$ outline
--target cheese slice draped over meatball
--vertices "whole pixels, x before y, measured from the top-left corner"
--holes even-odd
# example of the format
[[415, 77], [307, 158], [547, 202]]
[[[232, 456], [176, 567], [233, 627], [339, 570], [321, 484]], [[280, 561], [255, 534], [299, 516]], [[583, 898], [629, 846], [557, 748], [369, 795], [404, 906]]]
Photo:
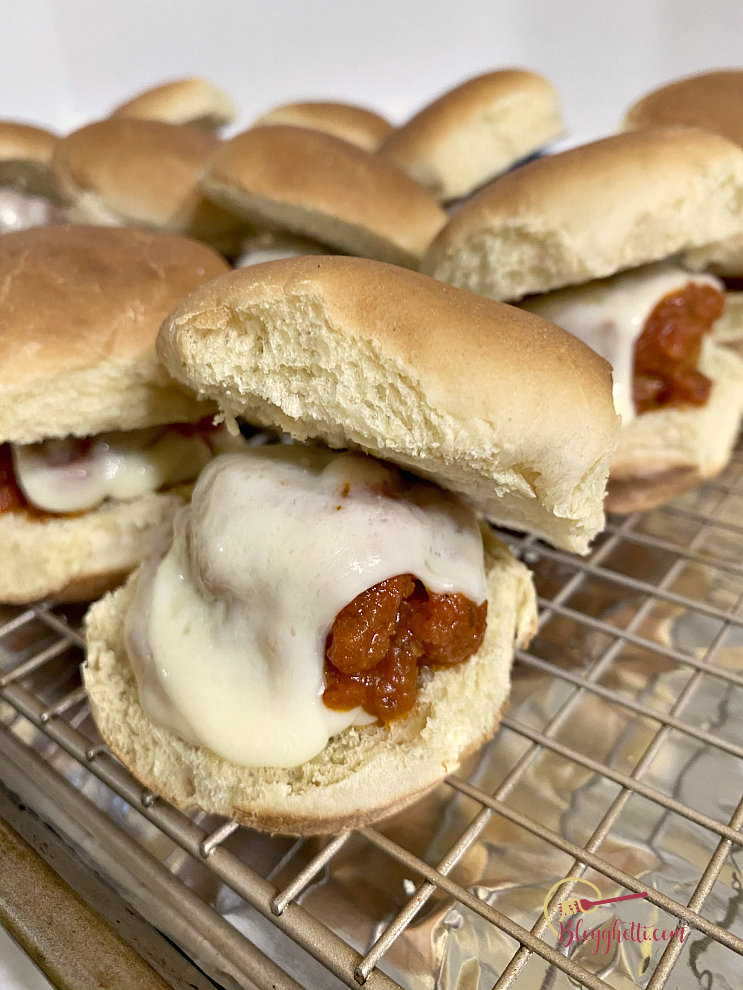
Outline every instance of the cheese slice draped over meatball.
[[722, 291], [722, 284], [712, 276], [693, 274], [673, 263], [659, 263], [624, 272], [612, 277], [534, 297], [522, 303], [522, 307], [558, 325], [580, 339], [609, 362], [613, 370], [613, 392], [616, 411], [621, 415], [624, 426], [636, 417], [633, 396], [635, 346], [651, 313], [662, 299], [690, 284], [711, 286]]
[[143, 707], [153, 719], [235, 763], [246, 766], [294, 767], [318, 755], [332, 736], [350, 725], [374, 721], [361, 709], [334, 711], [323, 704], [325, 643], [337, 613], [363, 591], [398, 574], [412, 574], [436, 594], [463, 594], [479, 605], [486, 599], [482, 540], [475, 515], [454, 496], [429, 483], [405, 478], [398, 469], [360, 454], [339, 453], [298, 445], [275, 445], [217, 457], [203, 470], [190, 503], [177, 516], [172, 547], [163, 558], [150, 562], [138, 580], [138, 600], [128, 614], [127, 644]]

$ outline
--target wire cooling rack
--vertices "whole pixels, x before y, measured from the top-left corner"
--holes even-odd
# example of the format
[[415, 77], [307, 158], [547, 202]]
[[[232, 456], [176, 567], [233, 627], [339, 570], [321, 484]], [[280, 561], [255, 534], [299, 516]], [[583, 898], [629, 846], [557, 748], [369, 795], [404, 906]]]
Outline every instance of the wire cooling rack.
[[[137, 783], [97, 739], [76, 669], [82, 657], [81, 610], [40, 606], [8, 613], [0, 634], [0, 779], [17, 791], [143, 914], [221, 985], [247, 987], [481, 987], [509, 987], [713, 986], [716, 973], [743, 971], [738, 858], [743, 839], [743, 734], [735, 714], [743, 684], [743, 456], [740, 449], [720, 478], [652, 513], [613, 519], [587, 559], [554, 550], [530, 537], [503, 536], [535, 572], [540, 607], [538, 635], [529, 650], [516, 653], [513, 704], [488, 752], [497, 754], [485, 774], [481, 759], [440, 785], [431, 815], [408, 812], [389, 823], [315, 841], [265, 837], [224, 820], [182, 813]], [[556, 943], [540, 903], [555, 880], [586, 876], [611, 893], [641, 892], [657, 926], [687, 926], [690, 936], [654, 945], [637, 960], [599, 958]], [[414, 936], [437, 903], [462, 957], [456, 977], [446, 948], [412, 964]], [[511, 867], [472, 867], [473, 851], [484, 849], [502, 863], [523, 851], [532, 877], [519, 886]], [[552, 781], [562, 800], [560, 815], [543, 813], [547, 799], [524, 800], [528, 780]], [[646, 859], [685, 861], [684, 883], [664, 886]], [[363, 870], [397, 877], [394, 896], [375, 901]], [[352, 877], [345, 910], [333, 909], [327, 886], [344, 871]], [[475, 975], [467, 981], [464, 928], [474, 932]], [[652, 824], [652, 838], [631, 841], [629, 819]], [[586, 794], [607, 793], [600, 810], [585, 814]], [[551, 918], [571, 888], [567, 883], [552, 896]], [[519, 907], [508, 895], [515, 889], [532, 893]], [[703, 767], [689, 787], [688, 766]], [[713, 958], [699, 978], [701, 953]], [[697, 975], [684, 984], [681, 971]]]

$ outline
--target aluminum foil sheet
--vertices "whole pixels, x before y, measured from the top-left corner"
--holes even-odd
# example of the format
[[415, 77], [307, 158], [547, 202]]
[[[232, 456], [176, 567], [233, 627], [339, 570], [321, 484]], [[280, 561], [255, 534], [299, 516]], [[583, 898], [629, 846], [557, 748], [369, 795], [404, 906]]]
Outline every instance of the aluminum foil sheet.
[[[548, 617], [528, 653], [549, 663], [546, 670], [523, 661], [515, 663], [509, 720], [542, 732], [575, 691], [559, 673], [586, 674], [614, 648], [597, 685], [661, 713], [670, 713], [694, 677], [696, 688], [680, 719], [733, 744], [743, 743], [743, 689], [651, 650], [652, 643], [743, 673], [743, 628], [696, 610], [693, 603], [743, 617], [743, 531], [735, 532], [743, 496], [717, 485], [675, 501], [683, 516], [663, 509], [629, 521], [625, 535], [603, 534], [592, 554], [609, 573], [635, 578], [642, 586], [616, 584], [600, 572], [588, 572], [561, 601], [568, 611]], [[408, 990], [491, 990], [519, 947], [515, 941], [438, 889], [380, 962], [381, 969]], [[318, 964], [309, 963], [292, 942], [145, 819], [6, 705], [0, 708], [0, 717], [138, 840], [301, 983], [319, 990], [342, 985]], [[595, 853], [682, 904], [687, 904], [721, 839], [714, 833], [636, 793], [630, 795]], [[301, 905], [362, 953], [404, 906], [422, 881], [360, 836], [352, 836], [300, 898]], [[528, 930], [540, 920], [547, 890], [575, 869], [571, 856], [495, 813], [450, 876]], [[507, 795], [507, 804], [580, 846], [587, 843], [621, 792], [619, 784], [556, 753], [543, 749]], [[641, 781], [725, 824], [743, 795], [743, 761], [676, 730], [668, 730]], [[623, 773], [631, 774], [660, 729], [658, 722], [587, 691], [555, 734], [556, 741]], [[415, 807], [379, 825], [379, 830], [427, 862], [437, 865], [482, 807], [444, 783]], [[680, 957], [665, 986], [678, 990], [738, 990], [743, 984], [743, 959], [711, 938], [687, 928]], [[646, 987], [666, 945], [630, 939], [599, 953], [591, 941], [562, 950], [615, 988]], [[270, 837], [239, 828], [225, 845], [282, 889], [328, 840]], [[458, 773], [492, 794], [533, 744], [513, 728], [505, 728]], [[743, 937], [743, 850], [733, 846], [701, 910], [704, 917]], [[539, 594], [548, 604], [582, 568], [574, 559], [528, 543], [524, 554], [533, 569]], [[642, 899], [598, 908], [590, 919], [590, 927], [633, 924], [652, 930], [676, 929], [678, 921]], [[577, 984], [534, 954], [511, 984], [520, 990], [567, 990]], [[51, 703], [78, 681], [68, 653], [25, 682]], [[628, 893], [597, 871], [583, 872], [605, 898]], [[37, 628], [25, 627], [13, 644], [14, 662], [39, 641]], [[93, 739], [97, 733], [84, 706], [69, 718]], [[628, 628], [642, 640], [618, 645], [606, 627]], [[721, 481], [736, 486], [743, 466], [735, 462]], [[673, 600], [649, 597], [645, 586], [661, 585]], [[704, 516], [733, 524], [729, 530], [705, 527]], [[200, 817], [205, 827], [215, 828], [220, 820]], [[64, 611], [72, 621], [81, 617], [72, 606]], [[606, 624], [588, 627], [586, 617]]]

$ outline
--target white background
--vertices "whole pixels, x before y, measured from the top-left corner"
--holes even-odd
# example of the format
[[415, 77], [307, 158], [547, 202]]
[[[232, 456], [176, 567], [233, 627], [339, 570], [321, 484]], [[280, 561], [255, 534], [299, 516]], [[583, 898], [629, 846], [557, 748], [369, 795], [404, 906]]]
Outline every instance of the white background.
[[[385, 0], [26, 0], [1, 0], [0, 116], [40, 123], [64, 131], [102, 116], [137, 90], [177, 75], [203, 74], [224, 87], [240, 105], [243, 125], [274, 104], [300, 98], [339, 98], [370, 105], [397, 122], [452, 85], [469, 76], [498, 67], [523, 65], [545, 73], [561, 92], [572, 140], [586, 140], [613, 131], [626, 106], [645, 91], [667, 80], [699, 70], [743, 64], [743, 0]], [[0, 932], [0, 987], [37, 986], [29, 975], [11, 975], [12, 948]]]
[[3, 45], [0, 63], [0, 116], [31, 120], [65, 130], [101, 116], [138, 89], [179, 74], [204, 74], [227, 89], [241, 106], [243, 125], [275, 103], [302, 97], [337, 97], [369, 104], [398, 121], [444, 89], [470, 75], [500, 66], [521, 65], [542, 71], [559, 87], [573, 138], [586, 139], [612, 131], [625, 107], [639, 94], [670, 78], [711, 67], [743, 63], [743, 2], [739, 0], [381, 0], [75, 0], [0, 0]]

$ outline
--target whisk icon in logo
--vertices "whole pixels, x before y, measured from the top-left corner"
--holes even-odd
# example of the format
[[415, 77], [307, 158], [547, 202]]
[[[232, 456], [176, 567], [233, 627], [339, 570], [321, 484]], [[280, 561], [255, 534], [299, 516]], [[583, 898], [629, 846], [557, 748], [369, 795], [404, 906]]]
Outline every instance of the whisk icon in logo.
[[[686, 934], [685, 925], [672, 929], [662, 929], [633, 921], [628, 926], [615, 917], [611, 927], [596, 926], [592, 929], [584, 926], [584, 918], [577, 915], [589, 915], [603, 905], [646, 898], [648, 893], [643, 892], [602, 899], [600, 889], [593, 882], [580, 878], [568, 877], [555, 884], [547, 893], [544, 900], [544, 913], [548, 926], [555, 935], [560, 946], [567, 947], [590, 940], [594, 942], [593, 954], [597, 954], [603, 944], [604, 954], [608, 954], [613, 943], [618, 945], [622, 941], [642, 942], [667, 941], [677, 937], [682, 943]], [[594, 898], [570, 895], [564, 900], [559, 902], [559, 931], [550, 920], [549, 903], [554, 893], [564, 884], [585, 885], [598, 896]]]

